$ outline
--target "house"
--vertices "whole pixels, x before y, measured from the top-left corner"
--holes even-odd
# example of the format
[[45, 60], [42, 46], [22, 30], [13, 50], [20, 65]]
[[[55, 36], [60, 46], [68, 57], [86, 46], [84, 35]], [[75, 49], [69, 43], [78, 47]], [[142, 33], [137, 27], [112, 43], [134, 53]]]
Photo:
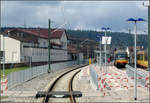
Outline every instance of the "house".
[[75, 45], [69, 44], [68, 47], [68, 51], [67, 49], [68, 53], [68, 59], [71, 60], [77, 60], [77, 56], [78, 50], [77, 52], [77, 47], [73, 46]]
[[[5, 51], [5, 63], [19, 63], [20, 61], [20, 41], [17, 40], [9, 37], [6, 37], [2, 35], [0, 35], [0, 45], [1, 43], [0, 48], [1, 46], [0, 51]], [[1, 60], [1, 63], [3, 63], [3, 57]], [[10, 43], [12, 44], [9, 44]]]
[[[7, 35], [9, 37], [5, 37], [5, 51], [6, 49], [5, 55], [5, 62], [8, 63], [13, 63], [11, 62], [20, 63], [27, 63], [31, 60], [36, 63], [40, 62], [47, 63], [48, 59], [48, 38], [49, 30], [47, 29], [36, 28], [30, 29], [23, 29], [18, 28], [14, 29], [6, 29], [1, 38], [2, 40], [3, 36], [3, 35]], [[60, 61], [64, 61], [68, 60], [67, 45], [67, 37], [66, 33], [64, 29], [51, 29], [50, 41], [51, 46], [50, 44], [51, 51], [50, 49], [51, 61], [53, 62]], [[15, 51], [6, 50], [9, 48], [13, 49], [11, 50], [16, 50], [15, 53], [17, 50], [17, 54], [14, 54], [13, 55], [8, 57], [7, 55], [11, 55], [13, 54], [11, 53]], [[17, 55], [17, 60], [14, 60], [15, 56], [16, 55]], [[1, 42], [1, 51], [3, 47], [2, 46], [3, 44]]]
[[99, 45], [100, 44], [95, 41], [88, 38], [81, 38], [70, 35], [68, 35], [68, 44], [73, 45], [75, 47], [77, 47], [75, 48], [79, 51], [77, 52], [83, 53], [84, 60], [86, 57], [86, 59], [90, 57], [93, 58], [94, 58], [94, 50], [98, 48]]

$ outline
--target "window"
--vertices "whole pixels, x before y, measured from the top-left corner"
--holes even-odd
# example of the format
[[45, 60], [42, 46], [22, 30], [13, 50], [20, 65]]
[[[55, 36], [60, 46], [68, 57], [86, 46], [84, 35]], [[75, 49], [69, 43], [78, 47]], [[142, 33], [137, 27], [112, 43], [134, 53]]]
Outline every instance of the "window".
[[24, 35], [21, 31], [21, 37], [24, 37]]
[[143, 54], [138, 54], [137, 57], [138, 60], [143, 60]]
[[0, 59], [4, 58], [3, 57], [3, 53], [5, 52], [1, 51], [0, 52]]
[[44, 47], [46, 44], [46, 42], [43, 42]]
[[147, 61], [148, 59], [147, 53], [145, 53], [144, 60]]
[[19, 32], [17, 32], [17, 37], [19, 37]]

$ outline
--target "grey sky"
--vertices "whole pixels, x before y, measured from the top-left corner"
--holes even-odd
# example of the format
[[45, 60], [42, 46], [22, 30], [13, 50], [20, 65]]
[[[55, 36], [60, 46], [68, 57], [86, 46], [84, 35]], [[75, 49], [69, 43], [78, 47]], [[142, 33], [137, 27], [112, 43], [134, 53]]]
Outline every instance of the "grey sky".
[[[67, 22], [67, 23], [64, 27], [64, 28], [68, 29], [90, 29], [97, 30], [104, 26], [108, 26], [112, 28], [112, 31], [127, 31], [129, 27], [130, 28], [133, 29], [133, 25], [131, 22], [130, 24], [126, 22], [127, 19], [131, 17], [135, 17], [136, 18], [141, 17], [147, 20], [148, 17], [147, 12], [147, 7], [143, 7], [142, 2], [143, 1], [104, 1], [53, 1], [40, 2], [36, 1], [28, 2], [26, 1], [4, 1], [2, 2], [1, 11], [1, 17], [2, 15], [1, 22], [2, 26], [22, 26], [25, 20], [27, 27], [48, 27], [48, 18], [51, 18], [54, 22], [51, 27], [58, 27], [64, 23]], [[142, 33], [143, 31], [147, 31], [147, 22], [143, 23], [138, 23], [138, 31]]]

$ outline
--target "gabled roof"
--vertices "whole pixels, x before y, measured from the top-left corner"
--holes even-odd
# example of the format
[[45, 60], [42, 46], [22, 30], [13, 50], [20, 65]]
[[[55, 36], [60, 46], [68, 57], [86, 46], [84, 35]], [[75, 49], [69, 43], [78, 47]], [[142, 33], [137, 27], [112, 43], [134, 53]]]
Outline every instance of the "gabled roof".
[[[47, 29], [23, 29], [17, 28], [19, 29], [13, 29], [9, 30], [9, 29], [4, 32], [7, 33], [8, 33], [8, 30], [10, 32], [16, 30], [24, 32], [32, 35], [37, 36], [44, 38], [48, 38], [49, 30]], [[55, 38], [60, 39], [65, 31], [64, 29], [56, 29], [58, 30], [55, 29], [51, 29], [51, 33], [50, 37], [53, 38]]]

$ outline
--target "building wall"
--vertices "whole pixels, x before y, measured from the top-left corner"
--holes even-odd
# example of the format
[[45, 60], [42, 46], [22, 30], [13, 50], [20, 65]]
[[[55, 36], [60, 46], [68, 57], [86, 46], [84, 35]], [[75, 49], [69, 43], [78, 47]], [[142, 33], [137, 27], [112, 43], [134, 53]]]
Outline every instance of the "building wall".
[[1, 35], [0, 39], [1, 37], [1, 44], [0, 42], [1, 46], [0, 45], [2, 52], [3, 50], [3, 40], [4, 42], [5, 48], [4, 46], [5, 50], [4, 48], [5, 54], [5, 63], [19, 63], [20, 61], [20, 41], [14, 39], [9, 37], [3, 37], [3, 35]]
[[55, 42], [57, 44], [61, 44], [61, 43], [60, 39], [51, 39], [51, 42]]
[[48, 40], [46, 39], [40, 38], [38, 39], [39, 45], [39, 47], [48, 47]]
[[[48, 45], [48, 41], [47, 39], [39, 38], [38, 41], [39, 45], [38, 43], [38, 47], [32, 43], [33, 44], [29, 43], [22, 43], [21, 56], [21, 62], [29, 62], [31, 56], [32, 58], [32, 62], [47, 62], [48, 60], [48, 48], [47, 50]], [[63, 48], [51, 49], [50, 54], [51, 52], [51, 61], [59, 61], [68, 60], [67, 45], [67, 38], [65, 33], [64, 33], [61, 39], [51, 39], [51, 42], [54, 42], [58, 44], [63, 44], [62, 47]], [[25, 47], [22, 46], [27, 46]]]
[[[48, 60], [48, 49], [42, 48], [23, 48], [24, 54], [21, 56], [24, 58], [25, 62], [29, 62], [29, 58], [32, 57], [32, 62], [47, 62]], [[51, 57], [51, 61], [59, 61], [68, 60], [67, 51], [65, 50], [55, 49], [51, 49], [50, 51]]]
[[68, 50], [67, 49], [67, 38], [65, 32], [64, 32], [60, 40], [62, 45], [62, 49]]
[[[20, 42], [18, 38], [18, 40], [8, 37], [4, 37], [6, 38], [5, 42], [6, 54], [6, 62], [9, 63], [20, 63], [29, 62], [29, 61], [32, 56], [32, 62], [47, 62], [48, 60], [48, 48], [47, 50], [48, 44], [48, 40], [43, 38], [38, 38], [38, 44], [24, 42]], [[59, 48], [55, 49], [51, 49], [50, 54], [51, 52], [51, 61], [61, 61], [68, 60], [67, 45], [67, 38], [65, 32], [64, 33], [60, 39], [52, 39], [50, 40], [56, 43], [61, 44], [63, 45]], [[1, 44], [0, 42], [1, 46], [0, 45], [2, 51], [3, 49], [2, 50], [3, 42], [3, 37], [1, 37]]]

